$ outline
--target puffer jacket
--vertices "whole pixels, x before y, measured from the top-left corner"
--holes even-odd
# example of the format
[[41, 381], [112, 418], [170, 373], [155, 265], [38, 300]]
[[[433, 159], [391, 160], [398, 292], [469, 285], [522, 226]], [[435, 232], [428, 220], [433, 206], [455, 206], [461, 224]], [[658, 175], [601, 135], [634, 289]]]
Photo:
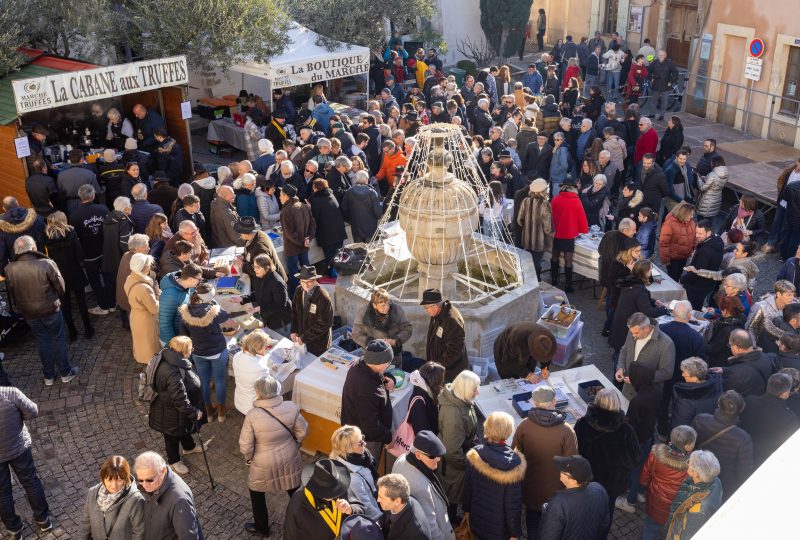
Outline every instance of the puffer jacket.
[[672, 214], [668, 214], [661, 228], [661, 232], [659, 240], [659, 254], [661, 262], [666, 265], [675, 260], [687, 260], [691, 255], [694, 250], [696, 243], [695, 233], [696, 225], [694, 219], [684, 223], [673, 216]]
[[231, 316], [214, 301], [213, 303], [184, 304], [177, 308], [181, 318], [181, 334], [189, 336], [192, 340], [194, 354], [198, 356], [213, 356], [222, 352], [227, 346], [226, 339], [222, 332], [220, 324], [228, 320]]
[[60, 309], [60, 298], [64, 294], [65, 284], [56, 264], [42, 253], [35, 251], [31, 251], [15, 255], [5, 269], [7, 279], [6, 284], [12, 309], [29, 321], [52, 316]]
[[606, 216], [610, 207], [610, 203], [608, 199], [609, 193], [609, 189], [606, 185], [598, 191], [594, 191], [593, 187], [586, 191], [582, 191], [580, 195], [581, 201], [583, 205], [589, 227], [595, 225], [600, 226], [602, 230], [605, 226]]
[[[738, 426], [739, 416], [727, 416], [717, 409], [713, 414], [703, 413], [697, 415], [692, 424], [697, 433], [696, 447], [713, 452], [720, 464], [720, 471], [719, 478], [722, 482], [724, 498], [729, 498], [750, 476], [754, 470], [754, 451], [751, 437], [745, 430]], [[729, 426], [733, 427], [712, 441], [706, 442], [718, 433]]]
[[144, 540], [144, 510], [145, 504], [143, 496], [138, 490], [136, 482], [131, 479], [132, 483], [126, 488], [121, 496], [110, 506], [106, 512], [101, 511], [97, 502], [97, 497], [102, 484], [98, 484], [88, 490], [80, 526], [79, 538], [84, 538], [114, 540]]
[[463, 504], [464, 512], [470, 512], [470, 524], [473, 535], [478, 538], [495, 539], [506, 539], [510, 537], [522, 537], [521, 519], [522, 499], [522, 483], [527, 465], [523, 455], [504, 444], [487, 443], [471, 449], [467, 454], [467, 468]]
[[102, 271], [116, 275], [119, 267], [121, 258], [128, 250], [128, 241], [130, 236], [133, 232], [134, 226], [133, 222], [127, 215], [119, 211], [115, 210], [106, 215], [103, 225], [103, 250]]
[[707, 362], [709, 367], [721, 367], [725, 365], [727, 360], [732, 354], [729, 344], [729, 337], [731, 332], [736, 329], [740, 329], [744, 328], [745, 321], [744, 316], [740, 315], [735, 317], [722, 317], [714, 321], [712, 325], [711, 335], [707, 343], [704, 357]]
[[453, 392], [452, 384], [447, 384], [439, 396], [439, 436], [446, 449], [446, 453], [441, 462], [442, 482], [446, 494], [451, 504], [462, 502], [467, 461], [466, 452], [474, 446], [477, 432], [477, 420], [474, 405], [459, 398]]
[[675, 451], [673, 447], [667, 444], [658, 444], [653, 446], [645, 464], [640, 474], [640, 483], [647, 487], [646, 498], [646, 510], [647, 516], [660, 525], [664, 525], [667, 521], [670, 510], [670, 506], [682, 482], [687, 476], [689, 453]]
[[45, 223], [42, 217], [38, 216], [35, 210], [16, 207], [9, 210], [0, 221], [0, 273], [2, 273], [5, 267], [14, 254], [13, 245], [14, 241], [21, 236], [26, 235], [31, 236], [34, 240], [39, 248], [44, 235]]
[[202, 410], [203, 401], [200, 378], [194, 371], [190, 360], [179, 353], [167, 348], [161, 351], [162, 359], [156, 370], [154, 378], [154, 384], [157, 395], [150, 406], [149, 423], [150, 428], [163, 434], [179, 437], [195, 433], [205, 421], [205, 416], [198, 422], [197, 413]]
[[[254, 407], [246, 413], [239, 439], [239, 447], [244, 459], [251, 462], [248, 471], [248, 488], [252, 491], [270, 493], [292, 489], [300, 486], [302, 465], [298, 444], [304, 440], [308, 431], [308, 425], [296, 404], [278, 396], [268, 399], [259, 399], [253, 402]], [[291, 429], [291, 435], [286, 428]]]
[[185, 289], [178, 284], [177, 279], [180, 272], [174, 272], [166, 275], [160, 280], [159, 285], [161, 292], [159, 299], [159, 339], [164, 343], [168, 343], [171, 338], [180, 334], [180, 325], [181, 319], [178, 310], [181, 305], [188, 303], [190, 294], [193, 289]]
[[371, 303], [369, 303], [357, 313], [353, 323], [352, 338], [359, 346], [364, 347], [371, 341], [375, 339], [395, 339], [393, 349], [396, 361], [400, 361], [402, 357], [403, 344], [409, 340], [413, 331], [413, 327], [402, 307], [395, 303], [391, 303], [389, 312], [381, 322]]
[[633, 427], [624, 421], [626, 415], [621, 411], [609, 411], [590, 404], [586, 415], [579, 419], [575, 425], [575, 432], [578, 444], [578, 453], [590, 462], [594, 479], [605, 488], [610, 498], [614, 499], [626, 491], [630, 483], [631, 471], [637, 462], [639, 451], [639, 443]]
[[722, 391], [723, 383], [722, 378], [718, 373], [708, 372], [706, 379], [698, 383], [678, 382], [673, 387], [673, 395], [670, 406], [671, 410], [670, 430], [678, 425], [690, 425], [695, 417], [701, 413], [712, 413], [716, 407], [717, 400]]
[[698, 176], [696, 179], [697, 187], [697, 216], [710, 218], [719, 214], [721, 206], [723, 189], [729, 178], [728, 168], [725, 166], [717, 166], [707, 176], [703, 177]]
[[724, 390], [735, 390], [745, 397], [749, 395], [762, 395], [766, 390], [766, 382], [773, 372], [771, 358], [757, 347], [751, 351], [730, 357], [723, 369]]

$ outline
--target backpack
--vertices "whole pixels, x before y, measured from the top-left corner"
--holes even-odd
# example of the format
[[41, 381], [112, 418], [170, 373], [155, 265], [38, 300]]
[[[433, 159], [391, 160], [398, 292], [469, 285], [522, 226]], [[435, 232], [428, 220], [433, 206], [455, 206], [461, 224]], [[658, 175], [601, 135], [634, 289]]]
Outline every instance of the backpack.
[[152, 403], [158, 395], [155, 387], [154, 380], [157, 369], [162, 359], [162, 351], [158, 351], [149, 361], [144, 371], [139, 374], [138, 393], [138, 400], [143, 403], [148, 404]]
[[339, 250], [333, 260], [333, 265], [339, 275], [352, 275], [358, 273], [364, 264], [370, 265], [370, 258], [367, 249], [363, 247], [344, 247]]

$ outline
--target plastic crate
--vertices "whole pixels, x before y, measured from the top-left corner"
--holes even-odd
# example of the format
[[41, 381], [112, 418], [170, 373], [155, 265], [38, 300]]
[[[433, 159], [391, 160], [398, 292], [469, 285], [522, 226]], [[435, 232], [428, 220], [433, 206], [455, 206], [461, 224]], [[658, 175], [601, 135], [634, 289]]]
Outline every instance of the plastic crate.
[[494, 363], [493, 362], [493, 357], [486, 357], [468, 356], [468, 360], [470, 365], [470, 370], [477, 374], [480, 378], [482, 383], [485, 382], [488, 375], [490, 362]]
[[549, 329], [555, 336], [557, 338], [565, 339], [571, 336], [575, 333], [577, 326], [581, 321], [581, 311], [575, 310], [576, 316], [572, 323], [567, 327], [551, 323], [545, 320], [548, 315], [556, 310], [560, 309], [560, 306], [554, 305], [547, 309], [542, 315], [538, 321], [538, 323], [543, 325]]
[[[332, 336], [332, 346], [344, 350], [339, 345], [342, 341], [350, 337], [352, 330], [352, 326], [349, 325], [345, 325], [333, 331]], [[358, 348], [353, 351], [346, 351], [357, 356], [361, 356], [362, 352], [362, 348]]]
[[556, 353], [552, 361], [555, 364], [562, 367], [566, 366], [574, 353], [578, 350], [580, 346], [582, 330], [584, 325], [583, 321], [577, 321], [577, 323], [571, 326], [576, 326], [574, 330], [568, 337], [564, 338], [556, 337], [557, 348]]

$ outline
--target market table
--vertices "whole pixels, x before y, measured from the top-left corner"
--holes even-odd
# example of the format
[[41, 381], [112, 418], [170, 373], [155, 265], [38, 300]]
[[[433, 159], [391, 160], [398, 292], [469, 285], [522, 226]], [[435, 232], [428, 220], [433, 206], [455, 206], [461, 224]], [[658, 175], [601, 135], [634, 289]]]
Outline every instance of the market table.
[[211, 121], [208, 125], [207, 138], [208, 141], [224, 141], [230, 146], [240, 150], [245, 150], [245, 135], [244, 128], [237, 126], [231, 118], [226, 117], [221, 119]]
[[653, 300], [659, 300], [667, 304], [676, 300], [687, 300], [686, 290], [678, 283], [674, 280], [663, 270], [653, 265], [654, 282], [647, 287]]
[[[351, 365], [339, 363], [329, 364], [316, 358], [309, 366], [298, 373], [295, 378], [292, 399], [300, 408], [303, 415], [309, 423], [309, 431], [302, 448], [307, 451], [329, 453], [331, 449], [331, 434], [341, 426], [341, 407], [342, 391], [348, 371]], [[404, 420], [413, 386], [406, 380], [402, 387], [394, 390], [390, 394], [393, 410], [393, 429], [397, 428]], [[338, 354], [348, 354], [334, 348]], [[325, 357], [330, 350], [321, 356]]]
[[545, 385], [560, 390], [567, 396], [569, 403], [564, 410], [573, 416], [568, 420], [572, 423], [586, 414], [587, 404], [578, 394], [578, 383], [595, 380], [600, 382], [605, 388], [613, 388], [618, 394], [623, 410], [627, 410], [628, 401], [599, 370], [595, 365], [590, 364], [583, 366], [551, 372], [549, 378], [535, 385], [531, 385], [523, 379], [507, 379], [490, 383], [480, 386], [479, 393], [475, 401], [475, 405], [483, 417], [487, 417], [490, 413], [500, 411], [509, 413], [514, 420], [515, 429], [523, 419], [512, 406], [512, 395], [527, 392], [540, 385]]

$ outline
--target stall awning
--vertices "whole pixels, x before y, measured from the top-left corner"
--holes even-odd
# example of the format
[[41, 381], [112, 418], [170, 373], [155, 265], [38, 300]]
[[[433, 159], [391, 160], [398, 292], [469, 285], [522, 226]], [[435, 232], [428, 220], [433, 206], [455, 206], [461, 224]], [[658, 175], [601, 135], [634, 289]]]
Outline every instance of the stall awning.
[[270, 59], [269, 63], [255, 62], [246, 62], [232, 66], [230, 70], [270, 80], [272, 89], [309, 84], [356, 75], [366, 75], [369, 69], [370, 51], [365, 47], [340, 43], [331, 51], [317, 44], [318, 34], [295, 22], [288, 33], [290, 42], [283, 53]]

